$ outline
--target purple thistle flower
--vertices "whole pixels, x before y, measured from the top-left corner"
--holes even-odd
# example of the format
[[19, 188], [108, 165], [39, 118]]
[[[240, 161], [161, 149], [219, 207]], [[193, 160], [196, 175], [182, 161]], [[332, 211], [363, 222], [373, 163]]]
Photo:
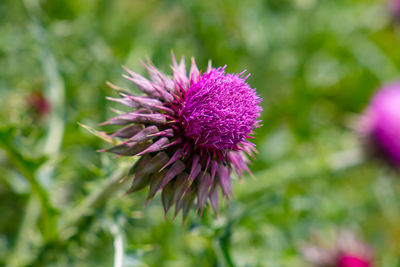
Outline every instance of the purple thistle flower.
[[148, 202], [160, 191], [165, 214], [175, 205], [175, 216], [182, 211], [184, 221], [194, 202], [201, 213], [209, 201], [216, 213], [219, 205], [219, 190], [228, 201], [232, 193], [231, 178], [232, 169], [241, 177], [244, 171], [249, 172], [247, 155], [252, 156], [256, 150], [253, 144], [247, 140], [260, 123], [257, 119], [262, 109], [259, 105], [261, 100], [256, 93], [246, 82], [247, 76], [243, 78], [241, 74], [227, 74], [224, 67], [212, 68], [210, 63], [204, 74], [199, 71], [193, 58], [189, 74], [186, 74], [184, 58], [178, 64], [172, 55], [173, 78], [168, 77], [155, 68], [151, 63], [145, 64], [151, 80], [145, 78], [126, 68], [127, 74], [123, 76], [134, 83], [145, 95], [136, 96], [112, 84], [109, 85], [118, 91], [122, 98], [107, 98], [132, 108], [132, 112], [122, 113], [102, 124], [105, 125], [125, 125], [109, 136], [121, 140], [117, 145], [103, 151], [115, 153], [122, 156], [141, 156], [132, 168], [129, 174], [135, 176], [128, 192], [135, 192], [149, 186]]
[[327, 244], [324, 244], [321, 237], [317, 235], [314, 239], [314, 243], [308, 243], [303, 245], [301, 249], [303, 255], [306, 260], [316, 267], [374, 267], [374, 258], [372, 250], [368, 245], [357, 239], [353, 233], [349, 231], [344, 231], [342, 230], [337, 233], [333, 240]]
[[383, 87], [371, 100], [370, 104], [360, 122], [360, 131], [362, 135], [367, 137], [368, 142], [367, 142], [369, 150], [373, 152], [375, 155], [379, 155], [393, 165], [400, 166], [400, 83], [395, 83]]
[[400, 21], [400, 0], [389, 0], [388, 3], [389, 9], [392, 14], [393, 17], [398, 21]]

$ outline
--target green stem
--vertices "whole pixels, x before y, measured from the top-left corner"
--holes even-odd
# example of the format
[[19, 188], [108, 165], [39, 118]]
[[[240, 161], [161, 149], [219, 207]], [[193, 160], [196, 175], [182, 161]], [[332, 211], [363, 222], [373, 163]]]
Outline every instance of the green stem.
[[230, 248], [231, 232], [232, 222], [229, 222], [224, 231], [222, 235], [219, 237], [218, 242], [220, 253], [219, 253], [222, 257], [224, 261], [224, 264], [229, 267], [235, 267], [234, 261], [232, 260], [230, 252]]

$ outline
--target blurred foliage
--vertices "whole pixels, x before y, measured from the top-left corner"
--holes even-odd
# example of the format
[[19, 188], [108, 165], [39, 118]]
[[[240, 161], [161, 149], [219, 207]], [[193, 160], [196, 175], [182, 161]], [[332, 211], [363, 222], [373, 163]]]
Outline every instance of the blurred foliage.
[[[356, 154], [340, 152], [358, 150], [359, 143], [351, 128], [355, 116], [362, 111], [377, 86], [398, 78], [400, 65], [400, 26], [393, 21], [384, 1], [372, 0], [254, 0], [250, 1], [230, 0], [213, 1], [137, 0], [0, 0], [0, 202], [0, 266], [120, 266], [118, 260], [123, 258], [123, 266], [306, 266], [297, 248], [315, 231], [325, 232], [338, 226], [353, 229], [373, 246], [380, 266], [400, 266], [400, 187], [398, 174], [375, 162], [361, 163]], [[210, 210], [201, 218], [193, 214], [182, 228], [179, 218], [174, 222], [171, 216], [164, 220], [160, 201], [154, 201], [144, 208], [144, 192], [127, 196], [107, 194], [96, 195], [98, 188], [124, 164], [133, 163], [131, 159], [116, 159], [95, 152], [106, 144], [80, 127], [77, 121], [93, 127], [110, 116], [110, 105], [104, 97], [115, 93], [105, 85], [106, 80], [135, 89], [121, 78], [122, 64], [141, 73], [145, 71], [139, 61], [149, 57], [162, 71], [169, 72], [171, 50], [178, 56], [194, 57], [203, 70], [210, 58], [215, 66], [227, 65], [228, 72], [239, 72], [245, 69], [251, 74], [249, 82], [263, 98], [263, 127], [257, 130], [255, 141], [260, 152], [252, 166], [256, 179], [247, 179], [242, 183], [235, 181], [235, 199], [221, 211], [217, 220]], [[39, 92], [49, 101], [51, 112], [42, 112], [28, 99]]]

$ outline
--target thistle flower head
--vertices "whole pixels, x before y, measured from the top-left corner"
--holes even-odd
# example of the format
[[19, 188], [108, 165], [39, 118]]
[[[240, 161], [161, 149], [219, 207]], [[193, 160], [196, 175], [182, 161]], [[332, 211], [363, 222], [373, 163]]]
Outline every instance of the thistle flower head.
[[389, 9], [393, 16], [396, 20], [400, 21], [400, 0], [389, 0], [388, 3]]
[[384, 87], [373, 97], [370, 104], [360, 122], [360, 131], [363, 136], [367, 137], [368, 142], [368, 146], [373, 153], [381, 156], [386, 159], [391, 163], [400, 167], [400, 83], [395, 83]]
[[219, 202], [219, 191], [228, 201], [232, 193], [231, 182], [231, 173], [233, 169], [240, 177], [244, 171], [249, 172], [247, 155], [252, 156], [255, 151], [254, 145], [247, 140], [259, 123], [257, 119], [261, 113], [260, 99], [254, 90], [246, 82], [246, 78], [239, 74], [226, 74], [225, 67], [212, 68], [210, 63], [205, 72], [200, 73], [193, 58], [189, 74], [187, 76], [184, 58], [178, 64], [173, 56], [172, 77], [168, 77], [153, 66], [150, 62], [146, 65], [150, 80], [128, 69], [125, 78], [133, 82], [145, 95], [137, 96], [115, 85], [109, 84], [120, 93], [121, 98], [108, 98], [131, 108], [130, 112], [122, 113], [104, 123], [111, 125], [124, 125], [107, 137], [118, 139], [116, 145], [103, 151], [112, 152], [122, 156], [140, 156], [128, 174], [134, 176], [130, 192], [134, 192], [149, 186], [148, 200], [152, 199], [160, 190], [165, 213], [175, 204], [175, 215], [181, 211], [184, 220], [194, 203], [202, 211], [209, 202], [217, 213]]
[[373, 267], [373, 255], [372, 250], [368, 245], [357, 239], [353, 232], [343, 230], [335, 234], [335, 238], [325, 245], [320, 235], [315, 237], [314, 243], [307, 243], [302, 246], [302, 253], [305, 259], [316, 267]]

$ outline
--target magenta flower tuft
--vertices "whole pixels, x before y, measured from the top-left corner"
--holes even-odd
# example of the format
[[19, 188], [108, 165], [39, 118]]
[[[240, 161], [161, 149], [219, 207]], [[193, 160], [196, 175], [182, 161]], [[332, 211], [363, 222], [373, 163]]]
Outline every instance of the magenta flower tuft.
[[125, 125], [108, 136], [117, 140], [117, 145], [103, 151], [115, 153], [122, 156], [141, 156], [129, 172], [134, 178], [129, 192], [134, 192], [149, 186], [148, 201], [160, 191], [165, 214], [175, 204], [175, 217], [181, 210], [184, 220], [193, 204], [202, 212], [208, 202], [217, 213], [219, 203], [219, 190], [228, 201], [232, 193], [231, 180], [232, 169], [241, 177], [244, 171], [249, 172], [247, 155], [252, 156], [255, 151], [254, 145], [247, 140], [260, 123], [257, 119], [261, 113], [260, 99], [254, 90], [246, 82], [247, 77], [242, 77], [242, 73], [238, 74], [226, 74], [225, 67], [213, 69], [210, 64], [204, 74], [199, 71], [193, 59], [188, 76], [186, 72], [184, 58], [178, 64], [173, 55], [172, 78], [165, 75], [155, 68], [150, 62], [146, 65], [151, 81], [127, 69], [127, 73], [124, 77], [134, 83], [145, 95], [137, 96], [112, 84], [109, 85], [118, 91], [121, 97], [108, 99], [128, 106], [133, 111], [121, 114], [102, 124], [109, 125]]
[[360, 128], [361, 133], [366, 136], [370, 147], [374, 153], [382, 156], [387, 159], [391, 163], [400, 167], [400, 83], [395, 83], [382, 88], [374, 97], [373, 97], [364, 117], [361, 119]]
[[373, 253], [371, 248], [356, 238], [352, 232], [342, 230], [335, 235], [334, 239], [327, 244], [323, 244], [321, 236], [316, 236], [315, 244], [304, 244], [302, 247], [302, 252], [306, 260], [316, 267], [373, 267], [374, 265]]
[[253, 129], [261, 109], [258, 105], [259, 99], [255, 92], [245, 81], [240, 75], [225, 74], [224, 68], [218, 68], [202, 75], [198, 81], [189, 87], [187, 93], [187, 97], [180, 114], [185, 130], [186, 137], [190, 138], [201, 148], [212, 150], [216, 150], [235, 149], [238, 144], [247, 138]]

